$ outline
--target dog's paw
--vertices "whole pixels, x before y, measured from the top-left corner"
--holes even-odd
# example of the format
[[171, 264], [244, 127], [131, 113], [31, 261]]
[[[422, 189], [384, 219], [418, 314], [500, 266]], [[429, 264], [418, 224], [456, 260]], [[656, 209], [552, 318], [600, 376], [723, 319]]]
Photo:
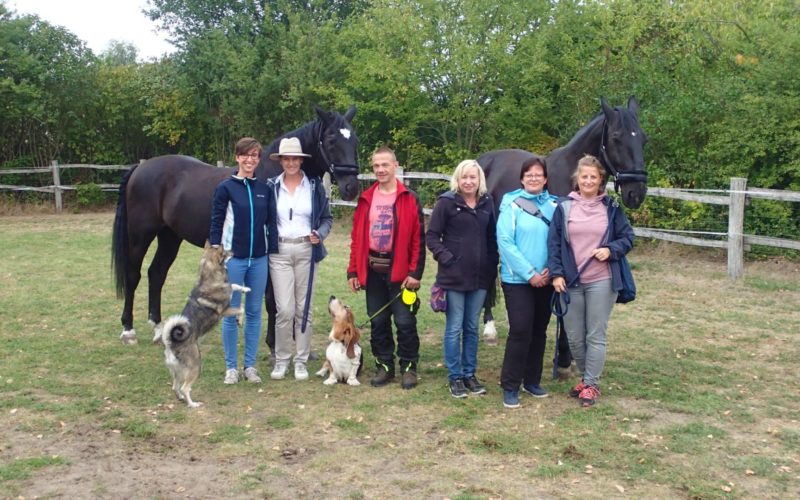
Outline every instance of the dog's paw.
[[337, 383], [337, 380], [334, 378], [328, 378], [322, 383], [325, 385], [333, 385]]
[[350, 378], [347, 380], [347, 384], [351, 386], [357, 386], [361, 385], [359, 381], [355, 378]]
[[192, 401], [188, 403], [187, 402], [188, 407], [193, 408], [198, 408], [202, 406], [203, 404], [202, 402], [196, 401]]
[[325, 368], [323, 368], [321, 369], [315, 373], [315, 375], [320, 377], [324, 377], [328, 374], [328, 370]]

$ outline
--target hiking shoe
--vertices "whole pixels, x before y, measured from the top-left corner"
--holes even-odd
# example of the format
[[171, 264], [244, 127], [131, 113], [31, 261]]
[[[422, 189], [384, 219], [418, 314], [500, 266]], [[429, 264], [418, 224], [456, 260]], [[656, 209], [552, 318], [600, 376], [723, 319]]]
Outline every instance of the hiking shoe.
[[485, 386], [473, 375], [463, 379], [464, 386], [473, 394], [478, 395], [485, 394], [486, 390]]
[[578, 384], [575, 387], [569, 391], [569, 396], [575, 398], [579, 397], [580, 393], [587, 387], [589, 387], [582, 381]]
[[416, 387], [417, 383], [417, 375], [415, 370], [409, 369], [403, 373], [401, 381], [401, 388], [407, 390]]
[[224, 384], [230, 385], [235, 384], [239, 381], [239, 373], [237, 369], [234, 368], [226, 370], [224, 380]]
[[520, 407], [519, 399], [517, 390], [503, 390], [503, 403], [504, 407], [512, 409]]
[[452, 396], [456, 398], [466, 398], [468, 395], [468, 391], [464, 383], [464, 379], [458, 378], [449, 380], [449, 389]]
[[279, 380], [284, 379], [288, 370], [288, 365], [280, 364], [276, 362], [276, 364], [273, 370], [270, 375], [271, 379]]
[[526, 393], [534, 397], [543, 398], [548, 396], [548, 392], [539, 385], [527, 384], [523, 384], [522, 388], [522, 392]]
[[580, 393], [578, 397], [580, 400], [583, 407], [588, 407], [593, 406], [596, 402], [597, 398], [600, 396], [600, 392], [598, 388], [594, 386], [589, 386], [587, 385]]
[[244, 371], [244, 378], [248, 381], [252, 383], [261, 383], [262, 381], [261, 377], [259, 376], [257, 371], [255, 367], [247, 367]]
[[309, 375], [305, 363], [295, 363], [294, 368], [294, 375], [296, 380], [305, 380], [309, 378]]
[[381, 387], [387, 384], [393, 380], [395, 375], [393, 371], [389, 372], [385, 366], [381, 364], [379, 364], [376, 370], [376, 374], [371, 381], [371, 385], [374, 387]]

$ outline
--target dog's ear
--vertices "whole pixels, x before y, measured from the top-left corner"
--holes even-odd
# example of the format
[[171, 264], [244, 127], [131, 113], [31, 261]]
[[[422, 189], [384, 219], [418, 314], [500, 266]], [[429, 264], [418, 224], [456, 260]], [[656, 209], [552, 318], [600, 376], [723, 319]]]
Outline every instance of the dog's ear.
[[355, 346], [356, 342], [354, 339], [354, 332], [355, 328], [351, 325], [348, 325], [343, 332], [343, 343], [345, 344], [347, 357], [351, 359], [355, 358]]

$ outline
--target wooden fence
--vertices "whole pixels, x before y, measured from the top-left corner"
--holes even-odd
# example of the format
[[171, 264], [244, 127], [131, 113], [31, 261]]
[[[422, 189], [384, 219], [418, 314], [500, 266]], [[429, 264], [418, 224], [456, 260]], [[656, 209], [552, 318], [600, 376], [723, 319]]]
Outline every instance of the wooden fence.
[[[753, 188], [747, 188], [747, 180], [743, 178], [730, 178], [730, 190], [691, 190], [668, 188], [648, 187], [648, 196], [655, 196], [695, 202], [728, 206], [728, 227], [726, 233], [704, 233], [723, 238], [718, 240], [689, 236], [679, 233], [692, 233], [692, 231], [673, 231], [661, 229], [635, 227], [634, 231], [637, 236], [662, 240], [697, 246], [726, 248], [728, 258], [727, 269], [730, 277], [735, 279], [742, 277], [744, 266], [744, 253], [752, 244], [796, 250], [800, 250], [800, 241], [764, 236], [744, 234], [744, 218], [745, 208], [750, 199], [763, 199], [790, 202], [800, 202], [800, 192]], [[53, 185], [40, 187], [15, 186], [0, 184], [0, 190], [49, 192], [54, 194], [56, 212], [62, 212], [62, 195], [64, 191], [74, 190], [75, 186], [60, 184], [60, 169], [85, 168], [103, 170], [127, 170], [131, 166], [115, 165], [86, 165], [82, 164], [60, 165], [54, 161], [50, 167], [19, 169], [0, 169], [0, 174], [11, 174], [52, 173]], [[435, 173], [414, 172], [406, 174], [399, 168], [398, 177], [404, 180], [434, 180], [449, 181], [450, 175]], [[118, 190], [118, 184], [99, 184], [100, 188], [106, 191]], [[355, 202], [347, 202], [340, 200], [332, 200], [332, 205], [343, 206], [355, 206]], [[375, 179], [374, 174], [359, 174], [359, 180], [370, 181]], [[613, 183], [608, 183], [608, 189], [613, 191]], [[224, 166], [220, 160], [216, 166]], [[426, 209], [426, 214], [430, 214], [430, 209]], [[330, 191], [329, 181], [326, 185]]]

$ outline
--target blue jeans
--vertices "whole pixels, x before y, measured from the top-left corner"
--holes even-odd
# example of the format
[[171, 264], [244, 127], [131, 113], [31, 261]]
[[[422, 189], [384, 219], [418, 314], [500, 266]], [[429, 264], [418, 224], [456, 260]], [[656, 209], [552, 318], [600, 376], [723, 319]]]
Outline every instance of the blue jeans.
[[[232, 258], [226, 264], [229, 283], [243, 285], [252, 289], [246, 295], [244, 321], [244, 342], [245, 346], [244, 367], [255, 367], [261, 328], [261, 317], [262, 305], [268, 274], [268, 257], [266, 256], [252, 259]], [[225, 357], [226, 369], [236, 369], [238, 358], [238, 337], [239, 329], [237, 324], [236, 317], [224, 317], [222, 323], [222, 341]], [[231, 307], [238, 307], [241, 303], [241, 292], [233, 292], [231, 302]]]
[[478, 327], [479, 316], [488, 290], [482, 289], [472, 291], [464, 292], [448, 290], [447, 295], [446, 321], [443, 344], [444, 352], [444, 361], [447, 368], [449, 380], [473, 376], [477, 369]]

